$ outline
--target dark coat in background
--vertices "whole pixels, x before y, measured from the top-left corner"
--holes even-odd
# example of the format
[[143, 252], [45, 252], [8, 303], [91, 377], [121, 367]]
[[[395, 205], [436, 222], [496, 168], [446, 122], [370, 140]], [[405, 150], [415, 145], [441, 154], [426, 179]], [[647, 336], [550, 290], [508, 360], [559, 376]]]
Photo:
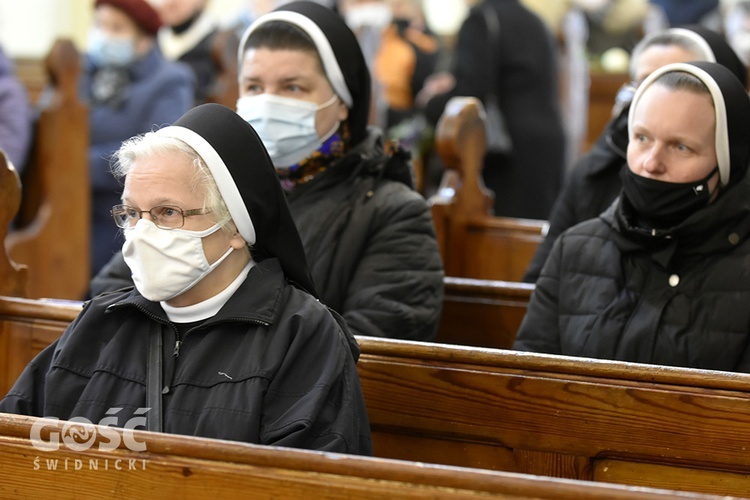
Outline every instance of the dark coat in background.
[[[458, 33], [452, 69], [457, 85], [447, 94], [437, 96], [429, 102], [427, 111], [433, 122], [437, 120], [449, 98], [455, 96], [474, 96], [483, 100], [488, 93], [493, 70], [497, 76], [497, 86], [494, 90], [500, 102], [513, 143], [513, 149], [509, 156], [488, 155], [485, 159], [484, 178], [486, 185], [495, 192], [495, 215], [547, 219], [563, 180], [565, 159], [565, 137], [558, 96], [558, 51], [555, 39], [542, 20], [515, 0], [485, 0], [478, 6], [473, 8]], [[499, 17], [500, 29], [500, 43], [498, 47], [488, 47], [488, 30], [481, 8], [493, 8]]]
[[314, 282], [322, 300], [330, 307], [342, 314], [354, 334], [417, 340], [431, 340], [436, 335], [443, 301], [443, 268], [429, 208], [423, 198], [411, 186], [411, 171], [406, 158], [399, 155], [389, 157], [384, 154], [380, 134], [371, 131], [371, 135], [337, 163], [308, 183], [296, 186], [288, 196], [290, 210], [301, 237]]
[[626, 167], [627, 132], [628, 107], [619, 116], [609, 122], [604, 132], [570, 172], [549, 216], [549, 229], [544, 239], [540, 244], [522, 280], [531, 283], [536, 281], [557, 237], [565, 230], [581, 222], [596, 217], [607, 209], [621, 192], [620, 170]]
[[637, 236], [639, 229], [626, 223], [619, 200], [599, 218], [586, 221], [562, 234], [557, 240], [537, 282], [537, 286], [513, 348], [530, 351], [706, 369], [750, 372], [750, 249], [750, 178], [746, 179], [712, 205], [698, 212], [679, 227], [677, 236], [669, 242], [653, 242]]

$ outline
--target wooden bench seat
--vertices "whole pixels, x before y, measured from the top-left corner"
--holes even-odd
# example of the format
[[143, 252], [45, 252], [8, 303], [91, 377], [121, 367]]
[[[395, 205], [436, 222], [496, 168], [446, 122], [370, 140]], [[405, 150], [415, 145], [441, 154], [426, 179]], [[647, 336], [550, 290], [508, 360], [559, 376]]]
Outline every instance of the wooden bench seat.
[[[49, 443], [52, 432], [66, 437], [73, 434], [68, 422], [0, 414], [0, 498], [100, 499], [104, 497], [166, 499], [197, 499], [212, 498], [231, 499], [325, 498], [329, 499], [374, 498], [472, 498], [545, 499], [623, 499], [709, 498], [696, 495], [680, 495], [674, 492], [572, 481], [329, 453], [260, 446], [241, 443], [133, 430], [132, 438], [145, 447], [145, 451], [130, 451], [123, 445], [115, 449], [107, 450], [110, 440], [102, 438], [98, 426], [78, 424], [75, 429], [88, 439], [92, 435], [91, 446], [74, 452], [63, 444], [57, 451], [41, 451], [34, 447], [30, 437], [35, 422], [41, 427], [40, 439]], [[123, 430], [109, 430], [118, 434], [121, 443]], [[98, 449], [103, 441], [106, 449]]]

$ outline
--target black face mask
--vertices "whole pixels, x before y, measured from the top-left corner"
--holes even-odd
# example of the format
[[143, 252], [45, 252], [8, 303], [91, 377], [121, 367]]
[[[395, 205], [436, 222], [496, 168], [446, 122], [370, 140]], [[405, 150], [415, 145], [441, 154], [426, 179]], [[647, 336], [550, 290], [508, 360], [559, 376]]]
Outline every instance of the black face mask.
[[703, 179], [695, 182], [681, 183], [666, 182], [641, 176], [634, 173], [626, 165], [620, 173], [623, 187], [623, 195], [641, 219], [651, 224], [656, 228], [665, 229], [675, 226], [700, 209], [707, 205], [711, 196], [709, 189], [708, 182], [718, 171], [718, 166], [714, 169]]

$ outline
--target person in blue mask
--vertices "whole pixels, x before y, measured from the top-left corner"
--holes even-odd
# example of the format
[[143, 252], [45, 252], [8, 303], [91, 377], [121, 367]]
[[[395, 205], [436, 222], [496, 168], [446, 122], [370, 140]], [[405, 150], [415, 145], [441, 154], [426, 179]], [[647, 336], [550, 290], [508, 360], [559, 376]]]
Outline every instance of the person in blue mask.
[[622, 189], [619, 197], [601, 216], [576, 225], [557, 238], [542, 271], [514, 343], [515, 349], [556, 354], [705, 369], [750, 372], [750, 265], [750, 178], [747, 171], [750, 158], [750, 101], [745, 86], [726, 66], [713, 62], [672, 63], [655, 70], [638, 86], [628, 112], [627, 167], [620, 172]]
[[156, 35], [161, 23], [157, 13], [146, 0], [95, 0], [94, 25], [88, 34], [84, 73], [80, 83], [80, 93], [89, 106], [89, 126], [90, 142], [88, 155], [91, 190], [91, 270], [92, 276], [123, 246], [121, 236], [111, 222], [109, 210], [119, 200], [122, 187], [110, 172], [110, 157], [120, 146], [121, 142], [133, 136], [173, 122], [192, 107], [195, 80], [188, 67], [167, 61], [156, 46]]
[[[321, 301], [344, 316], [353, 333], [360, 335], [430, 341], [436, 335], [443, 298], [443, 267], [428, 204], [414, 189], [408, 155], [399, 149], [392, 154], [385, 153], [382, 132], [368, 127], [372, 79], [355, 36], [338, 14], [314, 2], [292, 2], [258, 18], [245, 32], [239, 48], [239, 98], [236, 112], [254, 127], [266, 147], [284, 189]], [[92, 282], [92, 289], [99, 292], [127, 285], [130, 277], [121, 261], [114, 261]]]

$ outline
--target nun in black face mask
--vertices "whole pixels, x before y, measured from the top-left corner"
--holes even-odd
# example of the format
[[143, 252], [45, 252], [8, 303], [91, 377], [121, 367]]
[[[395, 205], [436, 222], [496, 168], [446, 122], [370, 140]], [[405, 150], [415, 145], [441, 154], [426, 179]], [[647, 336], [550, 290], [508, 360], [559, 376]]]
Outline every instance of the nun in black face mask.
[[64, 418], [82, 417], [96, 423], [115, 413], [119, 427], [145, 412], [148, 430], [254, 443], [367, 455], [371, 454], [370, 430], [356, 368], [359, 349], [344, 320], [317, 300], [302, 246], [269, 157], [254, 129], [231, 110], [215, 103], [195, 107], [171, 126], [128, 140], [117, 153], [119, 172], [125, 175], [122, 205], [114, 206], [112, 215], [125, 234], [124, 257], [133, 274], [134, 287], [95, 297], [61, 337], [32, 361], [0, 405], [0, 412]]
[[744, 178], [750, 153], [750, 114], [748, 110], [748, 97], [744, 87], [726, 67], [714, 63], [697, 62], [671, 64], [656, 70], [641, 84], [633, 99], [628, 116], [629, 142], [627, 153], [628, 167], [621, 172], [623, 187], [618, 215], [621, 225], [637, 233], [645, 230], [655, 241], [694, 230], [680, 230], [679, 225], [718, 199]]
[[515, 349], [705, 369], [750, 372], [750, 307], [750, 200], [750, 180], [747, 173], [750, 159], [750, 99], [744, 87], [729, 69], [714, 62], [675, 63], [656, 70], [641, 84], [634, 97], [629, 117], [630, 143], [628, 151], [629, 170], [623, 174], [622, 197], [599, 217], [579, 224], [559, 236], [542, 271], [514, 345]]
[[616, 100], [615, 107], [617, 114], [608, 124], [588, 153], [579, 159], [567, 178], [563, 189], [550, 216], [548, 236], [540, 245], [535, 256], [524, 277], [524, 281], [535, 282], [557, 236], [572, 226], [594, 217], [605, 211], [620, 194], [622, 188], [621, 173], [627, 168], [626, 155], [629, 141], [628, 124], [629, 107], [638, 84], [660, 66], [669, 63], [696, 61], [716, 62], [726, 67], [747, 87], [747, 68], [730, 46], [722, 35], [698, 25], [685, 25], [653, 33], [639, 42], [634, 49], [631, 59], [630, 76], [633, 81], [621, 90]]

